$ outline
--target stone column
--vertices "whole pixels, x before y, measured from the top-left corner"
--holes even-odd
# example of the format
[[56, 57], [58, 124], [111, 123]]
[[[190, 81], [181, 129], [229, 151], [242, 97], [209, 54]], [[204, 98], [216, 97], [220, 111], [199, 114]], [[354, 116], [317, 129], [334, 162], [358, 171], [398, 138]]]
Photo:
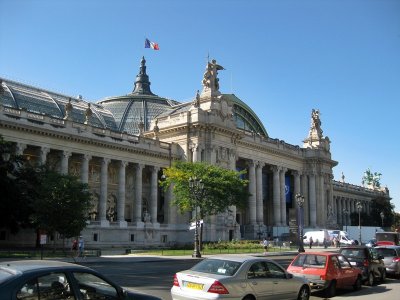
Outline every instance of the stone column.
[[300, 174], [298, 170], [292, 172], [294, 176], [294, 199], [296, 210], [297, 212], [299, 208], [298, 208], [296, 196], [297, 194], [301, 194], [304, 198], [304, 195], [302, 195], [300, 189], [301, 191], [300, 180]]
[[324, 173], [317, 177], [319, 177], [319, 184], [318, 182], [319, 188], [319, 194], [320, 196], [316, 199], [319, 199], [317, 207], [317, 211], [321, 213], [319, 213], [320, 217], [320, 220], [319, 225], [325, 227], [325, 226], [327, 219], [327, 207], [325, 190], [324, 177]]
[[138, 224], [144, 223], [142, 221], [142, 173], [144, 166], [143, 164], [138, 164], [136, 165], [135, 174], [135, 216], [134, 221]]
[[158, 172], [160, 168], [155, 166], [153, 166], [151, 172], [151, 186], [150, 205], [151, 205], [150, 210], [151, 221], [154, 225], [154, 223], [158, 223], [157, 218], [157, 210], [158, 190]]
[[195, 145], [197, 146], [193, 147], [193, 162], [197, 162], [201, 161], [201, 149], [199, 145]]
[[70, 157], [72, 153], [68, 151], [63, 151], [61, 155], [61, 168], [60, 173], [66, 175], [68, 174], [68, 167], [69, 157]]
[[126, 197], [125, 199], [126, 193], [126, 167], [128, 163], [128, 162], [124, 161], [120, 161], [119, 171], [118, 182], [118, 192], [117, 213], [117, 220], [119, 224], [120, 227], [127, 227], [127, 223], [125, 220], [125, 205]]
[[[236, 171], [236, 154], [234, 150], [230, 149], [229, 152], [229, 166], [230, 170]], [[237, 211], [236, 206], [233, 205], [228, 208], [230, 209], [232, 214], [234, 217], [234, 221], [235, 227], [237, 223], [236, 220], [236, 215]], [[235, 237], [237, 237], [236, 234]]]
[[252, 159], [248, 161], [249, 173], [249, 191], [250, 195], [248, 201], [249, 222], [249, 224], [256, 224], [256, 184], [255, 167], [255, 163]]
[[47, 160], [47, 155], [50, 151], [51, 150], [47, 147], [41, 147], [40, 150], [39, 165], [45, 165]]
[[99, 213], [99, 219], [102, 227], [103, 226], [108, 226], [109, 222], [106, 217], [107, 204], [108, 188], [108, 167], [111, 160], [107, 158], [103, 158], [101, 165], [100, 186], [100, 192]]
[[18, 142], [17, 144], [16, 142], [16, 155], [23, 155], [24, 151], [27, 147], [27, 144]]
[[285, 183], [285, 174], [287, 170], [286, 168], [282, 168], [280, 172], [280, 182], [281, 200], [280, 198], [281, 204], [281, 226], [287, 226], [286, 206], [286, 202]]
[[259, 162], [258, 162], [256, 170], [256, 220], [259, 225], [263, 225], [264, 223], [264, 218], [263, 214], [264, 210], [263, 203], [262, 174], [262, 170], [265, 163]]
[[315, 228], [317, 224], [316, 223], [317, 208], [316, 205], [316, 182], [315, 173], [311, 173], [309, 177], [309, 184], [310, 182], [309, 191], [309, 202], [310, 208], [309, 206], [310, 218], [310, 227]]
[[88, 183], [89, 179], [89, 162], [92, 157], [88, 154], [83, 154], [81, 168], [81, 182], [84, 183]]
[[274, 222], [274, 226], [280, 226], [281, 224], [281, 214], [280, 210], [281, 210], [280, 194], [281, 194], [279, 177], [280, 167], [276, 166], [272, 166], [271, 168], [273, 172], [273, 208]]
[[337, 223], [338, 223], [337, 220], [337, 206], [336, 197], [334, 196], [332, 196], [332, 206], [333, 216], [333, 220]]
[[300, 177], [301, 186], [301, 190], [305, 200], [303, 207], [304, 218], [303, 220], [304, 226], [308, 226], [309, 224], [309, 202], [308, 183], [308, 177], [307, 175], [303, 173]]
[[210, 148], [210, 164], [215, 165], [217, 160], [216, 153], [217, 149], [215, 145], [212, 145]]
[[332, 220], [335, 220], [336, 223], [336, 204], [333, 195], [333, 184], [332, 186], [333, 175], [331, 174], [327, 174], [327, 189], [328, 193], [327, 198], [327, 203], [329, 203], [331, 204], [332, 214]]
[[171, 205], [171, 203], [173, 200], [174, 195], [173, 192], [173, 184], [171, 184], [171, 185], [166, 192], [165, 197], [166, 198], [164, 206], [165, 211], [167, 211], [167, 216], [166, 214], [167, 219], [165, 223], [169, 224], [171, 226], [175, 226], [177, 223], [178, 211], [177, 206], [173, 205]]
[[343, 209], [342, 204], [341, 197], [339, 197], [337, 198], [338, 212], [338, 222], [342, 227], [344, 223], [343, 220]]

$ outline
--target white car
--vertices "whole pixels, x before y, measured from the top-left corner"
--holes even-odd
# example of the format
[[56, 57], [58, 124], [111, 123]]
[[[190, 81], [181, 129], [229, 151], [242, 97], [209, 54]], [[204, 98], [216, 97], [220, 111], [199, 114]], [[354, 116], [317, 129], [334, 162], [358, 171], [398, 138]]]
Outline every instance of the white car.
[[173, 300], [196, 300], [227, 299], [246, 300], [269, 299], [289, 299], [308, 300], [310, 296], [310, 289], [308, 281], [304, 278], [300, 277], [295, 277], [287, 272], [284, 268], [274, 261], [265, 257], [247, 256], [224, 255], [207, 258], [203, 260], [188, 270], [182, 271], [175, 274], [171, 294]]

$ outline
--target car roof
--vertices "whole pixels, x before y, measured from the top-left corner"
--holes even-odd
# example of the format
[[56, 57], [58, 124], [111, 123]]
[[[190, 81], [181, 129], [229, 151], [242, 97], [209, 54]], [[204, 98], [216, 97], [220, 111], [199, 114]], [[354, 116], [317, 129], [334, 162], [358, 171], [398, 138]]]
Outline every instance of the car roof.
[[217, 256], [212, 256], [205, 258], [208, 259], [229, 260], [230, 261], [241, 262], [243, 262], [242, 263], [247, 261], [258, 260], [262, 259], [263, 260], [271, 261], [271, 259], [264, 257], [260, 256], [242, 255], [215, 255]]
[[17, 261], [6, 261], [0, 263], [0, 269], [6, 269], [15, 272], [28, 272], [32, 270], [48, 270], [60, 268], [66, 269], [67, 268], [71, 269], [90, 270], [89, 268], [80, 265], [64, 262], [48, 260], [21, 260]]
[[306, 251], [308, 252], [304, 252], [297, 254], [300, 255], [314, 255], [329, 256], [338, 255], [338, 253], [337, 252], [323, 251], [325, 252], [310, 251]]
[[339, 250], [346, 249], [364, 249], [369, 248], [368, 246], [364, 245], [354, 245], [350, 246], [345, 246], [341, 247], [341, 249]]
[[377, 246], [374, 248], [379, 249], [383, 248], [396, 249], [400, 249], [400, 246], [394, 245], [383, 245], [381, 246]]

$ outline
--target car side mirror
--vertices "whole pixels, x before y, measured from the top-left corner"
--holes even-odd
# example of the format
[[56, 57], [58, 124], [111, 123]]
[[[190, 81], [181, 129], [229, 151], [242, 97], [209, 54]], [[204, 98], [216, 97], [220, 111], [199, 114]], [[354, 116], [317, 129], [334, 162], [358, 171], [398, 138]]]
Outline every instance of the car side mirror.
[[384, 256], [382, 255], [378, 255], [377, 258], [379, 260], [384, 259]]
[[289, 273], [286, 273], [286, 278], [288, 279], [292, 279], [293, 278], [293, 274]]

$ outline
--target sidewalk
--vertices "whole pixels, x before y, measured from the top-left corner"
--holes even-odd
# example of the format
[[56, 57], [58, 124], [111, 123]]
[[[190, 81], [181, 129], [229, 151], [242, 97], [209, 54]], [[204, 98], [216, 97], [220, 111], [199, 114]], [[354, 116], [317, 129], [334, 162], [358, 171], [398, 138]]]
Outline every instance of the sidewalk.
[[[122, 255], [104, 255], [97, 257], [80, 257], [74, 258], [70, 257], [60, 258], [50, 258], [53, 260], [63, 261], [67, 262], [76, 263], [81, 263], [108, 262], [106, 261], [113, 262], [117, 261], [130, 262], [134, 262], [165, 261], [177, 259], [197, 260], [201, 258], [192, 257], [191, 255], [187, 255], [175, 256], [139, 254], [126, 254]], [[282, 251], [268, 252], [264, 255], [260, 252], [255, 253], [223, 254], [202, 255], [202, 258], [206, 258], [210, 257], [223, 255], [226, 256], [238, 256], [242, 255], [259, 256], [271, 257], [285, 255], [294, 255], [299, 252], [296, 250], [288, 250], [282, 249]], [[305, 247], [305, 252], [316, 251], [318, 252], [331, 251], [333, 252], [338, 251], [339, 248], [330, 247], [326, 248], [317, 246], [310, 249]]]

